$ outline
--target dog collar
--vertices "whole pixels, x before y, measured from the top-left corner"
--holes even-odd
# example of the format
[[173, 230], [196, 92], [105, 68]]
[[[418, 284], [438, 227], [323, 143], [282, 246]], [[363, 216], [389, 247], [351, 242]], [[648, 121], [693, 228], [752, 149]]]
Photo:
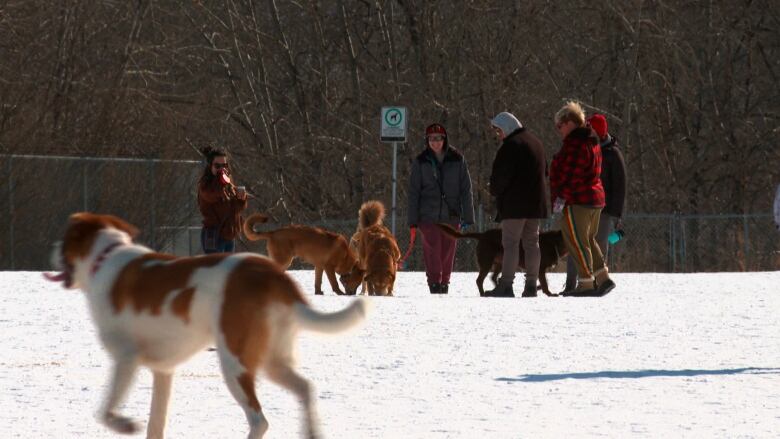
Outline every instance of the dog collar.
[[92, 266], [90, 271], [90, 275], [93, 276], [98, 272], [109, 253], [118, 246], [121, 244], [119, 242], [115, 242], [104, 249], [98, 256]]

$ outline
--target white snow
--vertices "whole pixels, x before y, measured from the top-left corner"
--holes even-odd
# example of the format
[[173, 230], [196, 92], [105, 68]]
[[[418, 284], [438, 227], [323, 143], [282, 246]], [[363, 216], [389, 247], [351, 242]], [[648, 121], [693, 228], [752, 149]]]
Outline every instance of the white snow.
[[[448, 296], [429, 296], [423, 272], [401, 272], [393, 298], [370, 298], [374, 306], [364, 326], [352, 332], [328, 338], [303, 332], [298, 342], [299, 371], [315, 383], [322, 430], [327, 438], [673, 438], [767, 438], [780, 436], [780, 273], [613, 274], [618, 288], [605, 298], [486, 299], [477, 297], [474, 273], [455, 273]], [[0, 438], [117, 438], [93, 417], [102, 399], [108, 370], [107, 357], [96, 337], [83, 294], [45, 281], [39, 272], [1, 272], [0, 281]], [[243, 414], [224, 386], [214, 352], [204, 351], [177, 369], [167, 431], [169, 438], [244, 438], [248, 430]], [[266, 438], [275, 439], [301, 437], [300, 407], [292, 395], [262, 379], [258, 385], [261, 403], [271, 426]], [[146, 424], [149, 408], [151, 375], [140, 373], [122, 412]], [[352, 298], [311, 295], [312, 304], [320, 310], [336, 310], [346, 305]], [[313, 271], [290, 272], [310, 294], [313, 290]], [[563, 284], [562, 274], [550, 274], [550, 284], [557, 288]]]

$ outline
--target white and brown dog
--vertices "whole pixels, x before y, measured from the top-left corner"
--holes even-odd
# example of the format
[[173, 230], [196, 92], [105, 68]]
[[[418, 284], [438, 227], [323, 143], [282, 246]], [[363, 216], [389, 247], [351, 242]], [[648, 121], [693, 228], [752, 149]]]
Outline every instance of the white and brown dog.
[[85, 292], [100, 339], [115, 362], [107, 396], [99, 415], [101, 422], [119, 433], [133, 433], [139, 429], [134, 421], [119, 414], [117, 410], [138, 368], [146, 365], [153, 373], [153, 391], [147, 438], [163, 438], [173, 373], [176, 366], [211, 344], [216, 345], [223, 376], [231, 393], [244, 410], [250, 427], [249, 439], [261, 438], [269, 427], [255, 392], [255, 375], [258, 370], [264, 370], [270, 379], [298, 396], [304, 408], [307, 438], [318, 437], [313, 392], [309, 382], [292, 368], [294, 336], [298, 328], [333, 334], [353, 326], [365, 317], [366, 301], [358, 300], [339, 312], [321, 313], [311, 308], [296, 284], [278, 265], [264, 257], [253, 254], [218, 254], [183, 258], [157, 253], [132, 241], [138, 230], [115, 216], [79, 213], [70, 216], [64, 239], [51, 257], [60, 274], [47, 276], [50, 280], [63, 281], [66, 288], [80, 288]]

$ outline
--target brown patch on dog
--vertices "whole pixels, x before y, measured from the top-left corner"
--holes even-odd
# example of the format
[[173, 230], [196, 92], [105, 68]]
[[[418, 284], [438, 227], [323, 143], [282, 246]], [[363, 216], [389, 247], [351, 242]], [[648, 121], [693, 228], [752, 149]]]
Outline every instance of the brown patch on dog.
[[138, 233], [138, 229], [122, 220], [116, 217], [108, 215], [101, 215], [85, 212], [81, 212], [70, 215], [62, 247], [62, 259], [65, 264], [72, 267], [77, 259], [83, 259], [87, 257], [92, 250], [99, 231], [108, 227], [111, 227], [125, 232], [133, 239]]
[[[198, 269], [215, 266], [226, 257], [222, 254], [215, 254], [194, 258], [184, 258], [178, 259], [172, 255], [153, 253], [149, 253], [133, 260], [128, 263], [118, 276], [111, 292], [112, 305], [115, 313], [120, 313], [125, 306], [132, 306], [136, 314], [146, 310], [155, 315], [159, 315], [167, 296], [171, 293], [189, 288], [188, 282], [193, 272]], [[189, 315], [189, 309], [187, 309], [179, 316]]]
[[307, 303], [302, 293], [295, 283], [288, 277], [278, 265], [265, 258], [255, 257], [243, 260], [227, 279], [223, 307], [221, 311], [220, 325], [228, 349], [233, 353], [248, 372], [239, 377], [239, 382], [251, 404], [259, 409], [254, 388], [254, 372], [262, 364], [270, 342], [270, 327], [267, 310], [272, 309], [272, 305], [292, 306], [296, 302]]
[[[503, 257], [502, 234], [501, 229], [491, 229], [484, 232], [462, 233], [449, 225], [440, 223], [436, 225], [447, 234], [457, 239], [469, 238], [478, 240], [476, 251], [479, 273], [476, 281], [480, 296], [484, 296], [483, 281], [492, 268], [491, 280], [495, 283], [502, 268]], [[546, 277], [546, 272], [555, 266], [560, 259], [569, 254], [560, 231], [548, 231], [540, 233], [539, 239], [541, 258], [538, 278], [541, 285], [540, 289], [548, 296], [554, 296], [558, 295], [550, 292]], [[521, 241], [518, 268], [525, 269], [524, 252]]]
[[189, 323], [190, 317], [190, 307], [195, 291], [195, 287], [190, 287], [180, 292], [172, 302], [171, 305], [171, 309], [173, 313], [181, 318], [185, 323]]
[[258, 232], [253, 229], [254, 224], [267, 222], [267, 216], [260, 214], [253, 214], [244, 221], [244, 234], [251, 241], [267, 240], [267, 248], [269, 256], [286, 270], [290, 266], [294, 258], [299, 258], [315, 266], [315, 294], [322, 294], [322, 274], [325, 273], [334, 292], [340, 295], [344, 294], [336, 278], [336, 273], [338, 273], [347, 293], [352, 295], [363, 278], [363, 274], [359, 269], [358, 260], [355, 253], [349, 246], [344, 236], [321, 228], [299, 225], [292, 225], [265, 232]]

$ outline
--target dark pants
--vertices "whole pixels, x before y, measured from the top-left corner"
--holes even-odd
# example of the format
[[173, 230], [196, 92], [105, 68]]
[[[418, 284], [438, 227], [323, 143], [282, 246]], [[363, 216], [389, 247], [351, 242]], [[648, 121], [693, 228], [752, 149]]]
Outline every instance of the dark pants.
[[[432, 223], [421, 223], [418, 227], [422, 233], [423, 239], [423, 252], [428, 284], [435, 283], [449, 284], [454, 261], [457, 240], [448, 235]], [[456, 224], [451, 224], [459, 230], [460, 226]]]
[[203, 227], [201, 231], [201, 243], [204, 254], [217, 253], [232, 253], [235, 249], [235, 240], [225, 240], [221, 237], [217, 228], [209, 228]]

